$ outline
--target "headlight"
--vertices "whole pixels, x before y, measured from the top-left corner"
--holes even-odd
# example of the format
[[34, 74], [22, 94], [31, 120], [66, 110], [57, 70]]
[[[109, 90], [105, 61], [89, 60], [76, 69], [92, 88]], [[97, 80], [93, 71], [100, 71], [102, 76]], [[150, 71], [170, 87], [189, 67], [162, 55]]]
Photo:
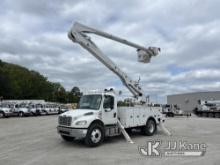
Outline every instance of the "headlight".
[[85, 120], [81, 120], [83, 121], [78, 121], [77, 120], [76, 125], [86, 125], [87, 123], [87, 121]]

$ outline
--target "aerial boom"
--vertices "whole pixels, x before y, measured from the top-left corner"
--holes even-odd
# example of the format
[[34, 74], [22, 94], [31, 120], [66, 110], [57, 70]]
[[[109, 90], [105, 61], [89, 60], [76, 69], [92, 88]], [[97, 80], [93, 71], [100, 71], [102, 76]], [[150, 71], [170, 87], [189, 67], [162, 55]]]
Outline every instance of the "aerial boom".
[[90, 52], [93, 55], [101, 62], [112, 71], [120, 78], [123, 83], [129, 90], [139, 101], [146, 102], [146, 98], [138, 82], [134, 81], [127, 76], [117, 65], [113, 63], [113, 61], [106, 56], [104, 54], [96, 45], [90, 38], [90, 37], [85, 34], [87, 33], [91, 33], [110, 39], [121, 43], [132, 47], [136, 48], [138, 53], [138, 58], [139, 62], [143, 62], [145, 63], [149, 62], [152, 56], [156, 56], [159, 52], [161, 48], [152, 47], [146, 48], [144, 47], [131, 42], [113, 35], [86, 26], [76, 22], [73, 26], [68, 34], [68, 37], [74, 42], [78, 43], [84, 48]]

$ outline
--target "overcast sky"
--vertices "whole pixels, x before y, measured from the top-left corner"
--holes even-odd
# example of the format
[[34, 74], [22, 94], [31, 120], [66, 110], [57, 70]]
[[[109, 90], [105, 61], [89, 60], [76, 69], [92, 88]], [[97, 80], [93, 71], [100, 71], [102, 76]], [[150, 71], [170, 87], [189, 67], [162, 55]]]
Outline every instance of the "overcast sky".
[[32, 70], [36, 70], [48, 78], [50, 81], [59, 82], [69, 91], [73, 86], [77, 86], [84, 90], [89, 89], [101, 89], [111, 86], [124, 91], [128, 95], [128, 90], [123, 86], [118, 77], [106, 68], [89, 53], [78, 45], [71, 42], [67, 37], [67, 33], [75, 21], [113, 34], [147, 47], [152, 46], [160, 47], [162, 51], [158, 56], [152, 59], [150, 64], [143, 64], [137, 62], [136, 50], [121, 44], [99, 37], [91, 36], [94, 42], [117, 64], [134, 80], [138, 80], [139, 76], [141, 77], [141, 85], [147, 95], [151, 96], [152, 100], [165, 102], [168, 94], [199, 91], [209, 91], [220, 90], [220, 0], [190, 0], [186, 1], [170, 0], [135, 0], [105, 0], [92, 0], [88, 1], [78, 0], [1, 0], [0, 3], [0, 59], [9, 62], [24, 66]]

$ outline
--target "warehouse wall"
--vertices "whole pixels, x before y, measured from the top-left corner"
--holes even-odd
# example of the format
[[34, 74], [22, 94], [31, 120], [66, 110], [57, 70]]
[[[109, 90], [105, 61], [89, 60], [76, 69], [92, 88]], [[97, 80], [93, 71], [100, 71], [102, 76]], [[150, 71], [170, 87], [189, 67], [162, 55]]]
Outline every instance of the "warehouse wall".
[[203, 92], [189, 93], [173, 95], [168, 95], [167, 98], [167, 104], [175, 104], [179, 105], [181, 109], [185, 111], [190, 112], [198, 105], [198, 100], [220, 100], [220, 91], [215, 91], [217, 92]]

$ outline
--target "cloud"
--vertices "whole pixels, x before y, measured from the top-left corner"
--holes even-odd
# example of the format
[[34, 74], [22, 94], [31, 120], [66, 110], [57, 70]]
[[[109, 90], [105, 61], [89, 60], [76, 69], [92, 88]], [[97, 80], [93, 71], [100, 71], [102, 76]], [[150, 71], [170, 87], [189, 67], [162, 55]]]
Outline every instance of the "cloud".
[[108, 1], [92, 0], [78, 0], [74, 1], [66, 0], [61, 1], [25, 0], [14, 1], [12, 0], [4, 0], [0, 2], [0, 18], [1, 22], [0, 31], [0, 59], [9, 62], [15, 63], [35, 70], [46, 76], [51, 81], [58, 81], [68, 90], [76, 85], [83, 89], [102, 89], [107, 86], [113, 86], [124, 91], [126, 95], [129, 93], [117, 77], [102, 64], [95, 59], [92, 55], [78, 45], [71, 42], [67, 37], [67, 33], [72, 26], [73, 22], [78, 21], [87, 25], [113, 34], [147, 47], [150, 46], [157, 46], [162, 48], [161, 54], [151, 60], [150, 64], [141, 64], [137, 62], [137, 57], [136, 50], [127, 46], [105, 39], [91, 35], [92, 38], [106, 55], [107, 55], [126, 73], [133, 79], [136, 80], [141, 76], [141, 84], [147, 95], [150, 95], [152, 99], [165, 102], [167, 94], [197, 91], [219, 90], [220, 84], [220, 67], [219, 63], [220, 59], [220, 49], [219, 45], [220, 41], [220, 31], [218, 27], [220, 26], [219, 11], [218, 7], [220, 2], [216, 0], [204, 0], [202, 4], [199, 0], [185, 1], [176, 1], [172, 0], [164, 1], [160, 0], [154, 1], [128, 1], [124, 0], [120, 1], [112, 0]]

